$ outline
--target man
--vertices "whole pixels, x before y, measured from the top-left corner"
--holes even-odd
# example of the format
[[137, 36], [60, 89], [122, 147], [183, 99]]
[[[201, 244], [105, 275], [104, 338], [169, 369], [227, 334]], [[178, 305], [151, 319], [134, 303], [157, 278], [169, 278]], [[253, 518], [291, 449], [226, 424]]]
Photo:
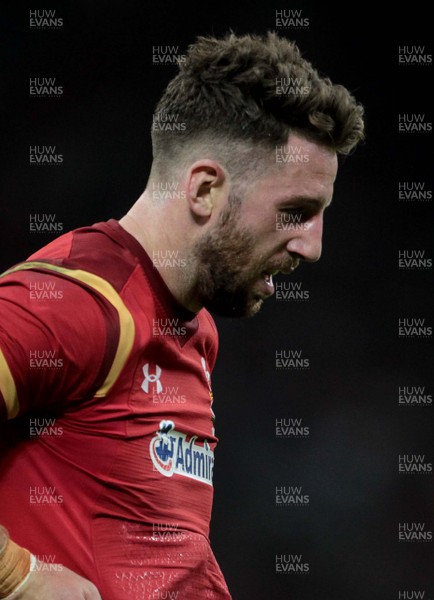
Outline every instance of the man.
[[179, 600], [229, 600], [229, 591], [209, 546], [208, 535], [213, 493], [212, 474], [216, 442], [210, 375], [216, 359], [217, 333], [209, 311], [232, 317], [253, 316], [273, 293], [273, 276], [279, 272], [290, 274], [301, 261], [316, 261], [320, 258], [323, 214], [332, 199], [338, 154], [348, 154], [363, 137], [363, 110], [346, 89], [320, 77], [292, 43], [271, 33], [264, 37], [227, 35], [224, 39], [200, 38], [191, 46], [177, 76], [169, 84], [155, 110], [152, 132], [154, 158], [147, 188], [125, 217], [67, 233], [2, 275], [0, 290], [2, 317], [0, 329], [0, 413], [3, 417], [1, 466], [0, 598], [137, 600], [175, 597]]

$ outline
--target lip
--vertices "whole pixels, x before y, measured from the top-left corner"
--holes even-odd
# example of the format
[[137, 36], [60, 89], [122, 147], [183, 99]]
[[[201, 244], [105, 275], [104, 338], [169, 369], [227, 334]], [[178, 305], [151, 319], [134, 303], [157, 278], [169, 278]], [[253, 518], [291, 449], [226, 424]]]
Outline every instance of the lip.
[[270, 268], [261, 272], [258, 281], [258, 287], [260, 288], [258, 298], [264, 299], [270, 297], [275, 293], [275, 289], [273, 281], [273, 277], [278, 274], [289, 275], [299, 266], [299, 260], [290, 266], [285, 268]]
[[299, 264], [297, 264], [292, 266], [288, 269], [280, 269], [280, 273], [284, 274], [285, 275], [289, 275], [292, 273], [298, 268]]
[[268, 274], [272, 274], [273, 276], [278, 274], [289, 275], [297, 269], [300, 264], [298, 260], [297, 262], [290, 266], [286, 268], [278, 268], [272, 269], [265, 271], [263, 271], [262, 275]]
[[259, 285], [261, 293], [261, 296], [268, 297], [273, 295], [275, 290], [271, 273], [266, 271], [263, 271], [259, 279]]

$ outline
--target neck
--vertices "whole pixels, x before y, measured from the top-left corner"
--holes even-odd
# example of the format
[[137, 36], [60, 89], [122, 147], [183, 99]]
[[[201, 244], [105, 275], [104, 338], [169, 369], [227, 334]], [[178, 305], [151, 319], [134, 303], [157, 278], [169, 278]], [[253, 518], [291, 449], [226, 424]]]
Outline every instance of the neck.
[[194, 241], [188, 233], [186, 235], [187, 228], [183, 228], [178, 214], [173, 216], [174, 211], [167, 210], [165, 205], [155, 205], [155, 201], [148, 197], [146, 190], [124, 217], [119, 220], [120, 225], [137, 240], [147, 253], [175, 299], [185, 308], [192, 312], [196, 312], [202, 308], [194, 293], [195, 287], [194, 283], [195, 263], [192, 251]]

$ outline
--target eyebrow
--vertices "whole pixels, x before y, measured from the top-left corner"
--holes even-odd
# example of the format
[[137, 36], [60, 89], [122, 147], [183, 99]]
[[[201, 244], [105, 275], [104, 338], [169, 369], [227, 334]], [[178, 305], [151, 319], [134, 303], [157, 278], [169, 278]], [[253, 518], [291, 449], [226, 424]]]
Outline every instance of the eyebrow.
[[286, 205], [290, 205], [309, 206], [313, 208], [320, 209], [329, 207], [332, 202], [332, 197], [328, 200], [316, 197], [304, 196], [300, 195], [300, 196], [285, 197], [278, 201], [278, 206], [282, 207]]

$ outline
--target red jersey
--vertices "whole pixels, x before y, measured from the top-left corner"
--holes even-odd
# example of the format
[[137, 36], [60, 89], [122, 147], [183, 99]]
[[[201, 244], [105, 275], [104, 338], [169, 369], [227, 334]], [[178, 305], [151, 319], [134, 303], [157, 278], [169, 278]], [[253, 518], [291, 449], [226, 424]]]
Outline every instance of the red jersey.
[[5, 273], [0, 280], [0, 412], [1, 450], [0, 473], [0, 521], [9, 531], [13, 540], [26, 547], [50, 568], [59, 562], [95, 583], [104, 600], [136, 600], [174, 598], [181, 600], [228, 600], [230, 596], [208, 540], [213, 493], [212, 478], [215, 445], [210, 374], [216, 360], [217, 334], [213, 320], [205, 308], [194, 315], [176, 303], [155, 266], [183, 266], [173, 252], [157, 252], [153, 258], [115, 220], [65, 234]]

